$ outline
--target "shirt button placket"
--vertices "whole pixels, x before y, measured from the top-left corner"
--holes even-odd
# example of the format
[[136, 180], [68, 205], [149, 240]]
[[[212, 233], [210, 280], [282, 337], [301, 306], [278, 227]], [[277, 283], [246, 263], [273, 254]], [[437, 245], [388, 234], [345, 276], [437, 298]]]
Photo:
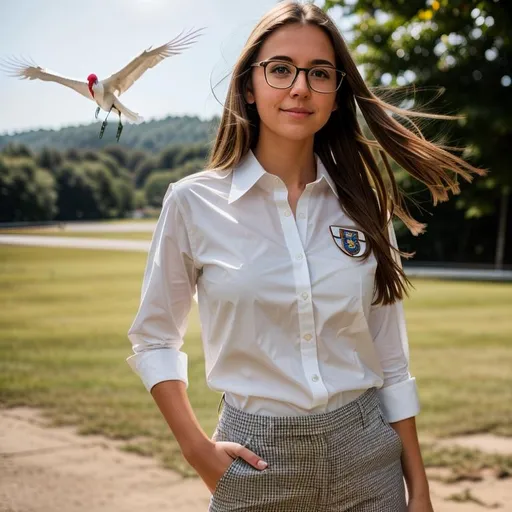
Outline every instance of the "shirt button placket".
[[[299, 333], [301, 337], [300, 345], [304, 375], [311, 385], [310, 390], [313, 396], [312, 407], [320, 405], [326, 405], [328, 401], [328, 392], [321, 379], [318, 361], [317, 348], [315, 342], [315, 326], [311, 293], [311, 285], [309, 267], [304, 253], [305, 233], [305, 227], [302, 223], [290, 222], [291, 212], [287, 197], [287, 190], [283, 187], [275, 187], [274, 192], [274, 197], [281, 219], [281, 223], [286, 244], [290, 254], [295, 260], [292, 269], [296, 292], [298, 298], [298, 309]], [[306, 218], [300, 205], [299, 218]], [[303, 242], [299, 229], [303, 230]]]

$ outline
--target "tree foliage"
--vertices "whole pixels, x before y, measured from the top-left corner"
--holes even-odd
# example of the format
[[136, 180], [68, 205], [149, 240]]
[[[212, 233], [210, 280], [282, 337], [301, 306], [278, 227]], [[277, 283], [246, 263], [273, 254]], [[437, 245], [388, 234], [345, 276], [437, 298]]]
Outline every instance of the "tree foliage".
[[[401, 105], [429, 112], [463, 116], [459, 121], [430, 120], [418, 122], [426, 138], [467, 149], [458, 156], [471, 160], [471, 164], [491, 170], [486, 178], [476, 178], [472, 184], [461, 183], [461, 194], [447, 204], [441, 204], [433, 212], [428, 209], [429, 196], [423, 184], [411, 180], [397, 168], [397, 178], [401, 187], [419, 204], [427, 208], [427, 217], [414, 213], [415, 218], [428, 223], [428, 236], [415, 239], [407, 234], [404, 241], [424, 259], [492, 261], [497, 239], [499, 219], [502, 224], [506, 221], [506, 204], [512, 184], [512, 155], [508, 149], [512, 140], [512, 3], [500, 0], [409, 0], [402, 2], [391, 0], [327, 0], [323, 7], [336, 19], [338, 14], [344, 17], [354, 16], [355, 22], [345, 35], [353, 56], [363, 73], [366, 82], [373, 87], [376, 94], [386, 86], [396, 88], [404, 100]], [[510, 258], [510, 239], [507, 247]]]
[[[163, 119], [147, 121], [137, 125], [124, 122], [123, 134], [118, 144], [114, 139], [117, 123], [114, 118], [110, 117], [103, 138], [99, 139], [100, 128], [102, 120], [78, 126], [71, 126], [60, 129], [42, 129], [26, 131], [9, 135], [0, 135], [0, 150], [11, 143], [19, 144], [34, 151], [38, 151], [45, 147], [49, 147], [60, 150], [79, 148], [96, 150], [105, 149], [112, 154], [112, 146], [155, 152], [157, 153], [172, 144], [186, 145], [204, 142], [212, 139], [219, 122], [218, 116], [204, 121], [195, 116], [169, 116]], [[91, 119], [95, 110], [91, 107]], [[125, 167], [127, 162], [120, 162]], [[117, 153], [118, 157], [123, 153]]]
[[[205, 143], [181, 145], [174, 144], [157, 154], [112, 145], [102, 150], [71, 148], [63, 152], [46, 147], [35, 153], [24, 145], [11, 142], [0, 154], [0, 222], [40, 221], [49, 220], [84, 220], [120, 218], [127, 216], [135, 209], [144, 208], [147, 204], [158, 209], [169, 184], [203, 168], [207, 152]], [[148, 177], [152, 178], [147, 186], [143, 188]], [[161, 166], [162, 162], [170, 165]]]
[[57, 211], [57, 196], [54, 177], [46, 170], [38, 167], [35, 161], [25, 156], [11, 157], [13, 156], [0, 155], [0, 222], [36, 221], [52, 219]]

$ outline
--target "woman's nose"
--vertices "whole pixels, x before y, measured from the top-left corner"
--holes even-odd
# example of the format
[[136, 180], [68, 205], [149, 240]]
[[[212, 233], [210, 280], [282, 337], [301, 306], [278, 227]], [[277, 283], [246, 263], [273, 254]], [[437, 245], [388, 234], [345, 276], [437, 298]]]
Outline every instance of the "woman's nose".
[[310, 91], [306, 71], [304, 70], [300, 70], [291, 89], [291, 93], [308, 94]]

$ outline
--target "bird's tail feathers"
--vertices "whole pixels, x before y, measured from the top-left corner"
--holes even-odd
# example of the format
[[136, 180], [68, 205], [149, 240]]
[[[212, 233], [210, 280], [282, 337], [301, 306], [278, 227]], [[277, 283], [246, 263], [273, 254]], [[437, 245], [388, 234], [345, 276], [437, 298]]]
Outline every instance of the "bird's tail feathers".
[[115, 100], [114, 106], [119, 109], [124, 116], [131, 121], [135, 123], [140, 123], [144, 121], [144, 118], [140, 115], [138, 113], [134, 112], [129, 109], [117, 99]]

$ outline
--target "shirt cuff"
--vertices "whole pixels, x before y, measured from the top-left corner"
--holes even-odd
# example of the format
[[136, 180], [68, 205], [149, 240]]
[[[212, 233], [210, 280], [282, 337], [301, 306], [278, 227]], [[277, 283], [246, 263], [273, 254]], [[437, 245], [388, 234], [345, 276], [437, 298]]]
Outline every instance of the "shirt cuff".
[[377, 389], [382, 410], [384, 415], [388, 422], [394, 422], [415, 416], [420, 412], [420, 405], [415, 376], [408, 379], [389, 386]]
[[179, 380], [184, 381], [188, 389], [188, 378], [187, 371], [188, 359], [186, 353], [170, 348], [162, 348], [149, 350], [129, 356], [126, 360], [129, 365], [132, 369], [141, 379], [149, 393], [152, 387], [158, 383], [167, 380]]

